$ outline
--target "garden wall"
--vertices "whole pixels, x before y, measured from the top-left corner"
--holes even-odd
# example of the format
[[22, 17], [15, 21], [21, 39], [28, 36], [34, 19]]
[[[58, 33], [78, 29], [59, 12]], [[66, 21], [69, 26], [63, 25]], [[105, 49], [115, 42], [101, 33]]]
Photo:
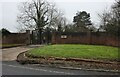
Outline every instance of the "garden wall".
[[52, 40], [52, 44], [86, 44], [101, 45], [115, 46], [119, 46], [119, 43], [120, 39], [117, 38], [119, 37], [116, 37], [113, 35], [108, 34], [104, 32], [98, 32], [100, 33], [96, 32], [82, 32], [76, 33], [78, 32], [70, 33], [72, 32], [68, 33], [70, 32], [64, 33], [55, 32], [54, 34], [53, 32]]
[[10, 33], [9, 35], [2, 37], [2, 39], [0, 39], [1, 40], [2, 40], [2, 44], [30, 44], [30, 31], [26, 31], [26, 33]]

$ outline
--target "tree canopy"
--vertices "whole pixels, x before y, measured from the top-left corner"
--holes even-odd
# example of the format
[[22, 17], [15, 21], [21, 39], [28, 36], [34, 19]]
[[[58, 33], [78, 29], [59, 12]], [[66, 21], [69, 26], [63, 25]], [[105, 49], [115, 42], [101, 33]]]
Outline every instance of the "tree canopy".
[[90, 13], [88, 13], [85, 11], [80, 11], [82, 12], [77, 12], [75, 17], [74, 15], [73, 23], [74, 22], [77, 28], [78, 29], [83, 32], [84, 31], [90, 30], [89, 29], [90, 25], [92, 25], [90, 18]]
[[116, 3], [115, 2], [113, 6], [112, 4], [111, 10], [107, 11], [106, 10], [101, 14], [99, 14], [99, 16], [101, 20], [101, 24], [100, 29], [101, 29], [105, 31], [110, 34], [117, 35], [118, 37], [118, 33], [120, 36], [120, 0], [117, 0]]
[[56, 9], [55, 5], [50, 3], [45, 0], [32, 0], [32, 2], [26, 2], [22, 3], [19, 7], [20, 13], [18, 16], [18, 21], [21, 27], [19, 27], [23, 29], [26, 30], [24, 29], [31, 30], [36, 30], [37, 32], [38, 37], [39, 39], [39, 43], [41, 43], [42, 36], [42, 32], [46, 30], [44, 29], [48, 30], [48, 29], [45, 28], [50, 28], [49, 30], [54, 30], [52, 29], [59, 30], [60, 32], [61, 26], [62, 28], [64, 18], [61, 11], [60, 13], [58, 9]]
[[11, 32], [8, 30], [4, 28], [3, 27], [0, 31], [0, 34], [3, 36], [1, 37], [9, 35]]

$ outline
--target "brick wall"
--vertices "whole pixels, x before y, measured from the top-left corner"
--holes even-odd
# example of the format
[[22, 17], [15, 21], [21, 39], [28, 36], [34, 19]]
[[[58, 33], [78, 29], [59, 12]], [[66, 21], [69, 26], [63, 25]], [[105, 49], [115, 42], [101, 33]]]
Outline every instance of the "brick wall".
[[[90, 34], [90, 32], [86, 32], [74, 33], [63, 33], [55, 32], [54, 34], [53, 32], [52, 39], [52, 44], [91, 44], [95, 45], [93, 44], [98, 45], [103, 45], [114, 46], [118, 46], [118, 44], [120, 40], [120, 39], [117, 39], [119, 38], [112, 35], [108, 34], [104, 32], [98, 32], [100, 33], [95, 32], [91, 32]], [[66, 38], [64, 38], [65, 35]]]
[[2, 37], [2, 44], [30, 44], [30, 31], [26, 31], [26, 33], [12, 33], [6, 36]]

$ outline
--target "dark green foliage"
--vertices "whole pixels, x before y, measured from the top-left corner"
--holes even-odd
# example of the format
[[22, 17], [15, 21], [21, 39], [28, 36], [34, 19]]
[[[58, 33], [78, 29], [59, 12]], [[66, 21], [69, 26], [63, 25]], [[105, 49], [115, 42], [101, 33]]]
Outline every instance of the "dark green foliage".
[[2, 37], [5, 36], [9, 35], [11, 32], [4, 28], [3, 27], [0, 31], [0, 35], [2, 35]]
[[76, 13], [76, 17], [75, 15], [73, 21], [75, 23], [76, 27], [78, 30], [79, 32], [79, 30], [83, 32], [84, 31], [88, 31], [90, 26], [91, 25], [92, 25], [90, 18], [90, 14], [85, 11], [80, 12]]

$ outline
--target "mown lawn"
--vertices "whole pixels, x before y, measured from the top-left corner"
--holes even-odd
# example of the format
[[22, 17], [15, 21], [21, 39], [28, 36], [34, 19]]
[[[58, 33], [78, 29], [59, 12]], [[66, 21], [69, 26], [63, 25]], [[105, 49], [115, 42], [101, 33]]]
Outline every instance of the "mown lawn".
[[114, 60], [118, 59], [118, 49], [117, 47], [103, 46], [91, 45], [87, 45], [71, 44], [63, 44], [59, 45], [49, 45], [44, 47], [38, 48], [33, 49], [27, 52], [26, 54], [29, 55], [37, 57], [42, 56], [46, 57], [53, 56], [58, 57], [73, 58], [78, 58], [93, 59], [98, 59], [105, 60], [103, 59], [108, 60]]

